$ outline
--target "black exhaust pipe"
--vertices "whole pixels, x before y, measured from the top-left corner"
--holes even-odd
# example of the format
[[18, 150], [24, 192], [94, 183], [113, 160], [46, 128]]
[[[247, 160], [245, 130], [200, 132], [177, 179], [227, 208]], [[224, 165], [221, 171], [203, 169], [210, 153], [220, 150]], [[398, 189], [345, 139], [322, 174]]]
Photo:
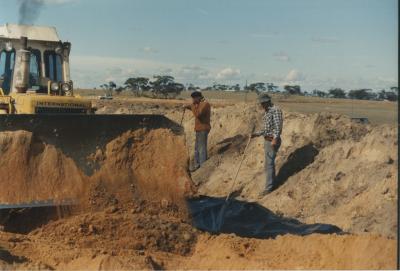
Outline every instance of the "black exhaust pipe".
[[28, 38], [24, 36], [23, 37], [22, 36], [20, 40], [21, 48], [21, 49], [26, 50], [28, 49]]

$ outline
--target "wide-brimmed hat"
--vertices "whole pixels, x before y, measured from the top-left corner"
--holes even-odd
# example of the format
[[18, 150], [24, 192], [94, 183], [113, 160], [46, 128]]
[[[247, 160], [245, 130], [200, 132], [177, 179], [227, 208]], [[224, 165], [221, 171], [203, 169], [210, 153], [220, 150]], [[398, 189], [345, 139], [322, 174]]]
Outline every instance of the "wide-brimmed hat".
[[199, 91], [195, 91], [191, 93], [191, 97], [194, 98], [199, 97], [199, 98], [203, 97], [202, 93]]
[[271, 102], [271, 97], [267, 94], [260, 94], [258, 97], [258, 101], [260, 104], [265, 103]]

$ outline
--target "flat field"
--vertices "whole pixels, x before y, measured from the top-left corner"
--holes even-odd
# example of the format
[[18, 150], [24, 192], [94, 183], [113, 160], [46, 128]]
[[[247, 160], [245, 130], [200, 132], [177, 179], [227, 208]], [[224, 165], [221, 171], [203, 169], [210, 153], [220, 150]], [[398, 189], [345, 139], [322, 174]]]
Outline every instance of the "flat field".
[[[344, 115], [357, 118], [368, 118], [371, 123], [376, 124], [396, 124], [398, 120], [398, 102], [355, 100], [311, 97], [297, 96], [286, 96], [282, 94], [272, 94], [275, 103], [287, 112], [312, 113], [321, 113], [325, 112]], [[229, 92], [214, 91], [204, 91], [204, 96], [212, 102], [219, 104], [235, 104], [239, 102], [255, 102], [257, 97], [256, 93]], [[79, 90], [76, 92], [83, 96], [90, 96], [94, 97], [105, 94], [103, 90]], [[113, 96], [117, 99], [129, 100], [135, 97], [129, 92], [123, 92], [122, 94]], [[190, 98], [190, 92], [183, 92], [177, 99], [186, 100]], [[157, 99], [149, 99], [145, 98], [142, 100], [157, 102]]]

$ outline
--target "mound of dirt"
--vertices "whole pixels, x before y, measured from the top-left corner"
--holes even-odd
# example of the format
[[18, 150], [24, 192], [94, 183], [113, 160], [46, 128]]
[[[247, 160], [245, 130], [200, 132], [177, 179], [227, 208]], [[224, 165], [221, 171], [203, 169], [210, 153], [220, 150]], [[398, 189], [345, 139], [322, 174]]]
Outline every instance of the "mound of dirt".
[[171, 131], [163, 129], [149, 131], [141, 130], [133, 131], [129, 131], [112, 141], [107, 145], [104, 151], [98, 150], [92, 158], [99, 164], [99, 168], [90, 179], [89, 195], [84, 195], [83, 200], [89, 199], [89, 204], [93, 207], [106, 207], [117, 202], [129, 202], [133, 199], [139, 201], [143, 200], [160, 202], [163, 201], [178, 203], [183, 203], [184, 199], [192, 190], [191, 180], [187, 172], [187, 160], [183, 137], [174, 135]]
[[[152, 130], [138, 129], [124, 133], [109, 142], [104, 149], [99, 148], [87, 157], [87, 161], [98, 166], [91, 176], [85, 175], [78, 166], [57, 147], [39, 140], [32, 133], [23, 131], [0, 133], [1, 169], [5, 178], [3, 182], [6, 186], [0, 193], [2, 202], [18, 203], [52, 199], [57, 202], [66, 199], [73, 199], [78, 205], [68, 210], [45, 208], [33, 208], [13, 210], [6, 213], [1, 221], [6, 231], [25, 233], [29, 233], [28, 237], [42, 242], [57, 243], [61, 246], [79, 250], [94, 248], [92, 257], [108, 255], [123, 255], [127, 251], [132, 254], [143, 255], [145, 251], [159, 251], [181, 255], [189, 255], [196, 240], [197, 232], [187, 221], [185, 198], [192, 192], [192, 185], [187, 170], [188, 161], [183, 138], [168, 129], [156, 129]], [[12, 179], [10, 169], [16, 174], [17, 178]], [[32, 267], [32, 263], [27, 260], [28, 267]]]
[[[368, 125], [356, 123], [344, 116], [325, 113], [308, 115], [284, 112], [284, 125], [282, 137], [282, 145], [277, 158], [277, 173], [280, 187], [267, 197], [259, 198], [258, 194], [263, 188], [265, 181], [263, 139], [257, 138], [251, 142], [234, 189], [242, 199], [256, 201], [275, 212], [298, 219], [306, 223], [323, 223], [334, 224], [347, 231], [355, 233], [368, 232], [376, 233], [393, 238], [397, 232], [397, 181], [397, 128], [389, 125]], [[254, 127], [261, 127], [262, 112], [256, 111], [255, 106], [239, 104], [241, 105], [214, 108], [212, 118], [213, 122], [209, 140], [210, 150], [210, 158], [203, 167], [191, 176], [198, 185], [200, 194], [219, 197], [227, 195], [232, 184], [232, 179], [241, 158], [249, 134]], [[192, 130], [192, 119], [188, 117], [185, 121], [186, 130]], [[189, 144], [194, 141], [192, 132], [187, 134]]]
[[190, 253], [193, 245], [196, 241], [197, 231], [187, 221], [182, 219], [176, 209], [171, 206], [166, 205], [142, 202], [141, 204], [115, 205], [106, 209], [105, 211], [101, 211], [86, 213], [63, 219], [52, 222], [36, 230], [29, 234], [32, 238], [43, 240], [47, 242], [61, 242], [66, 246], [72, 249], [89, 249], [98, 248], [94, 250], [95, 255], [108, 254], [115, 256], [122, 255], [127, 251], [139, 254], [146, 252], [162, 251], [180, 255], [186, 255]]
[[[347, 231], [357, 233], [371, 232], [394, 238], [397, 234], [397, 143], [397, 128], [392, 125], [369, 125], [357, 123], [345, 116], [329, 113], [307, 114], [284, 112], [283, 143], [277, 157], [277, 170], [280, 186], [275, 192], [263, 198], [257, 197], [265, 182], [263, 140], [259, 138], [251, 142], [235, 188], [242, 200], [256, 201], [275, 212], [298, 219], [306, 223], [325, 223], [334, 224]], [[203, 168], [192, 174], [192, 179], [198, 186], [198, 194], [218, 197], [227, 195], [232, 184], [232, 179], [241, 158], [248, 135], [253, 129], [259, 130], [262, 125], [262, 113], [257, 108], [257, 104], [248, 104], [240, 102], [235, 105], [227, 105], [213, 104], [212, 115], [212, 129], [209, 135], [209, 159]], [[163, 104], [154, 104], [137, 107], [137, 103], [133, 106], [125, 106], [126, 113], [146, 112], [166, 115], [177, 122], [181, 122], [182, 112], [179, 106]], [[186, 113], [182, 122], [186, 132], [187, 149], [191, 154], [191, 161], [193, 161], [194, 135], [193, 129], [194, 122], [192, 114]], [[109, 103], [103, 108], [109, 113], [115, 113], [120, 109]]]
[[342, 236], [332, 235], [321, 235], [315, 234], [307, 237], [293, 236], [289, 235], [281, 236], [273, 240], [260, 240], [243, 238], [239, 239], [232, 235], [211, 236], [203, 235], [199, 240], [192, 256], [179, 261], [170, 263], [169, 267], [173, 269], [224, 269], [231, 270], [236, 269], [261, 270], [270, 269], [274, 270], [291, 269], [385, 269], [393, 269], [396, 265], [396, 256], [394, 252], [396, 248], [396, 241], [376, 236], [356, 236], [346, 235]]

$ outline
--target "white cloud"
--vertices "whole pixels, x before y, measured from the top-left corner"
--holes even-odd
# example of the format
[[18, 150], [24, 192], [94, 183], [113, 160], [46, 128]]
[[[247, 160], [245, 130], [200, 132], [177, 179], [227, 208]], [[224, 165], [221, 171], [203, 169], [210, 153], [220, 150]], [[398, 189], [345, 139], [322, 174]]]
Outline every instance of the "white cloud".
[[185, 65], [178, 69], [176, 73], [177, 80], [199, 84], [207, 83], [215, 78], [215, 77], [212, 72], [205, 68], [195, 65]]
[[158, 69], [158, 73], [161, 75], [172, 75], [173, 71], [173, 69], [171, 68], [165, 67], [161, 67]]
[[273, 83], [283, 88], [284, 85], [291, 85], [293, 84], [300, 85], [303, 91], [310, 91], [314, 89], [325, 90], [338, 87], [347, 90], [362, 88], [370, 88], [375, 90], [386, 89], [392, 86], [398, 85], [397, 77], [386, 76], [382, 77], [378, 76], [370, 77], [338, 76], [340, 77], [332, 76], [323, 76], [315, 74], [311, 74], [306, 76], [298, 70], [293, 69], [285, 75], [265, 73], [259, 77], [257, 76], [254, 80], [271, 83]]
[[298, 70], [292, 69], [294, 70], [288, 71], [290, 72], [286, 75], [285, 80], [289, 83], [293, 83], [303, 81], [305, 80], [305, 76], [300, 72]]
[[166, 63], [144, 59], [126, 58], [95, 56], [79, 56], [71, 55], [71, 69], [72, 77], [77, 87], [94, 87], [111, 80], [116, 82], [118, 84], [123, 84], [126, 79], [131, 76], [146, 76], [151, 77], [159, 71], [164, 71], [168, 69], [171, 71], [180, 67], [180, 65], [173, 63]]
[[285, 52], [281, 51], [281, 52], [276, 53], [273, 55], [275, 60], [281, 61], [284, 62], [289, 62], [291, 59], [290, 58]]
[[398, 80], [394, 79], [396, 78], [390, 77], [386, 77], [378, 76], [376, 80], [379, 84], [393, 85], [394, 86], [398, 84]]
[[229, 67], [228, 67], [219, 71], [216, 75], [216, 79], [221, 80], [234, 80], [238, 79], [241, 73], [240, 69], [236, 69]]
[[116, 82], [118, 85], [122, 85], [127, 78], [134, 76], [143, 76], [151, 78], [155, 75], [169, 75], [174, 76], [177, 82], [184, 83], [192, 83], [199, 86], [208, 86], [214, 83], [225, 83], [230, 84], [239, 83], [243, 85], [245, 80], [249, 80], [249, 83], [258, 81], [263, 82], [273, 83], [282, 87], [286, 84], [297, 84], [301, 86], [303, 90], [309, 90], [316, 89], [327, 90], [332, 87], [340, 87], [346, 90], [364, 87], [375, 89], [387, 88], [398, 84], [397, 76], [382, 74], [380, 77], [376, 76], [368, 78], [348, 77], [334, 77], [320, 76], [316, 74], [309, 74], [305, 75], [297, 69], [292, 69], [286, 74], [281, 74], [277, 72], [262, 74], [255, 74], [243, 72], [237, 67], [232, 67], [216, 66], [210, 67], [206, 65], [187, 65], [171, 62], [164, 62], [146, 59], [109, 57], [103, 56], [77, 56], [73, 54], [71, 57], [71, 73], [76, 87], [81, 88], [89, 88], [98, 86], [111, 80]]
[[140, 50], [146, 53], [157, 53], [158, 51], [158, 50], [149, 46], [147, 46], [143, 48]]
[[268, 73], [266, 73], [262, 76], [266, 77], [261, 80], [264, 80], [265, 78], [265, 81], [273, 83], [280, 83], [284, 81], [286, 77], [277, 75], [272, 75]]

